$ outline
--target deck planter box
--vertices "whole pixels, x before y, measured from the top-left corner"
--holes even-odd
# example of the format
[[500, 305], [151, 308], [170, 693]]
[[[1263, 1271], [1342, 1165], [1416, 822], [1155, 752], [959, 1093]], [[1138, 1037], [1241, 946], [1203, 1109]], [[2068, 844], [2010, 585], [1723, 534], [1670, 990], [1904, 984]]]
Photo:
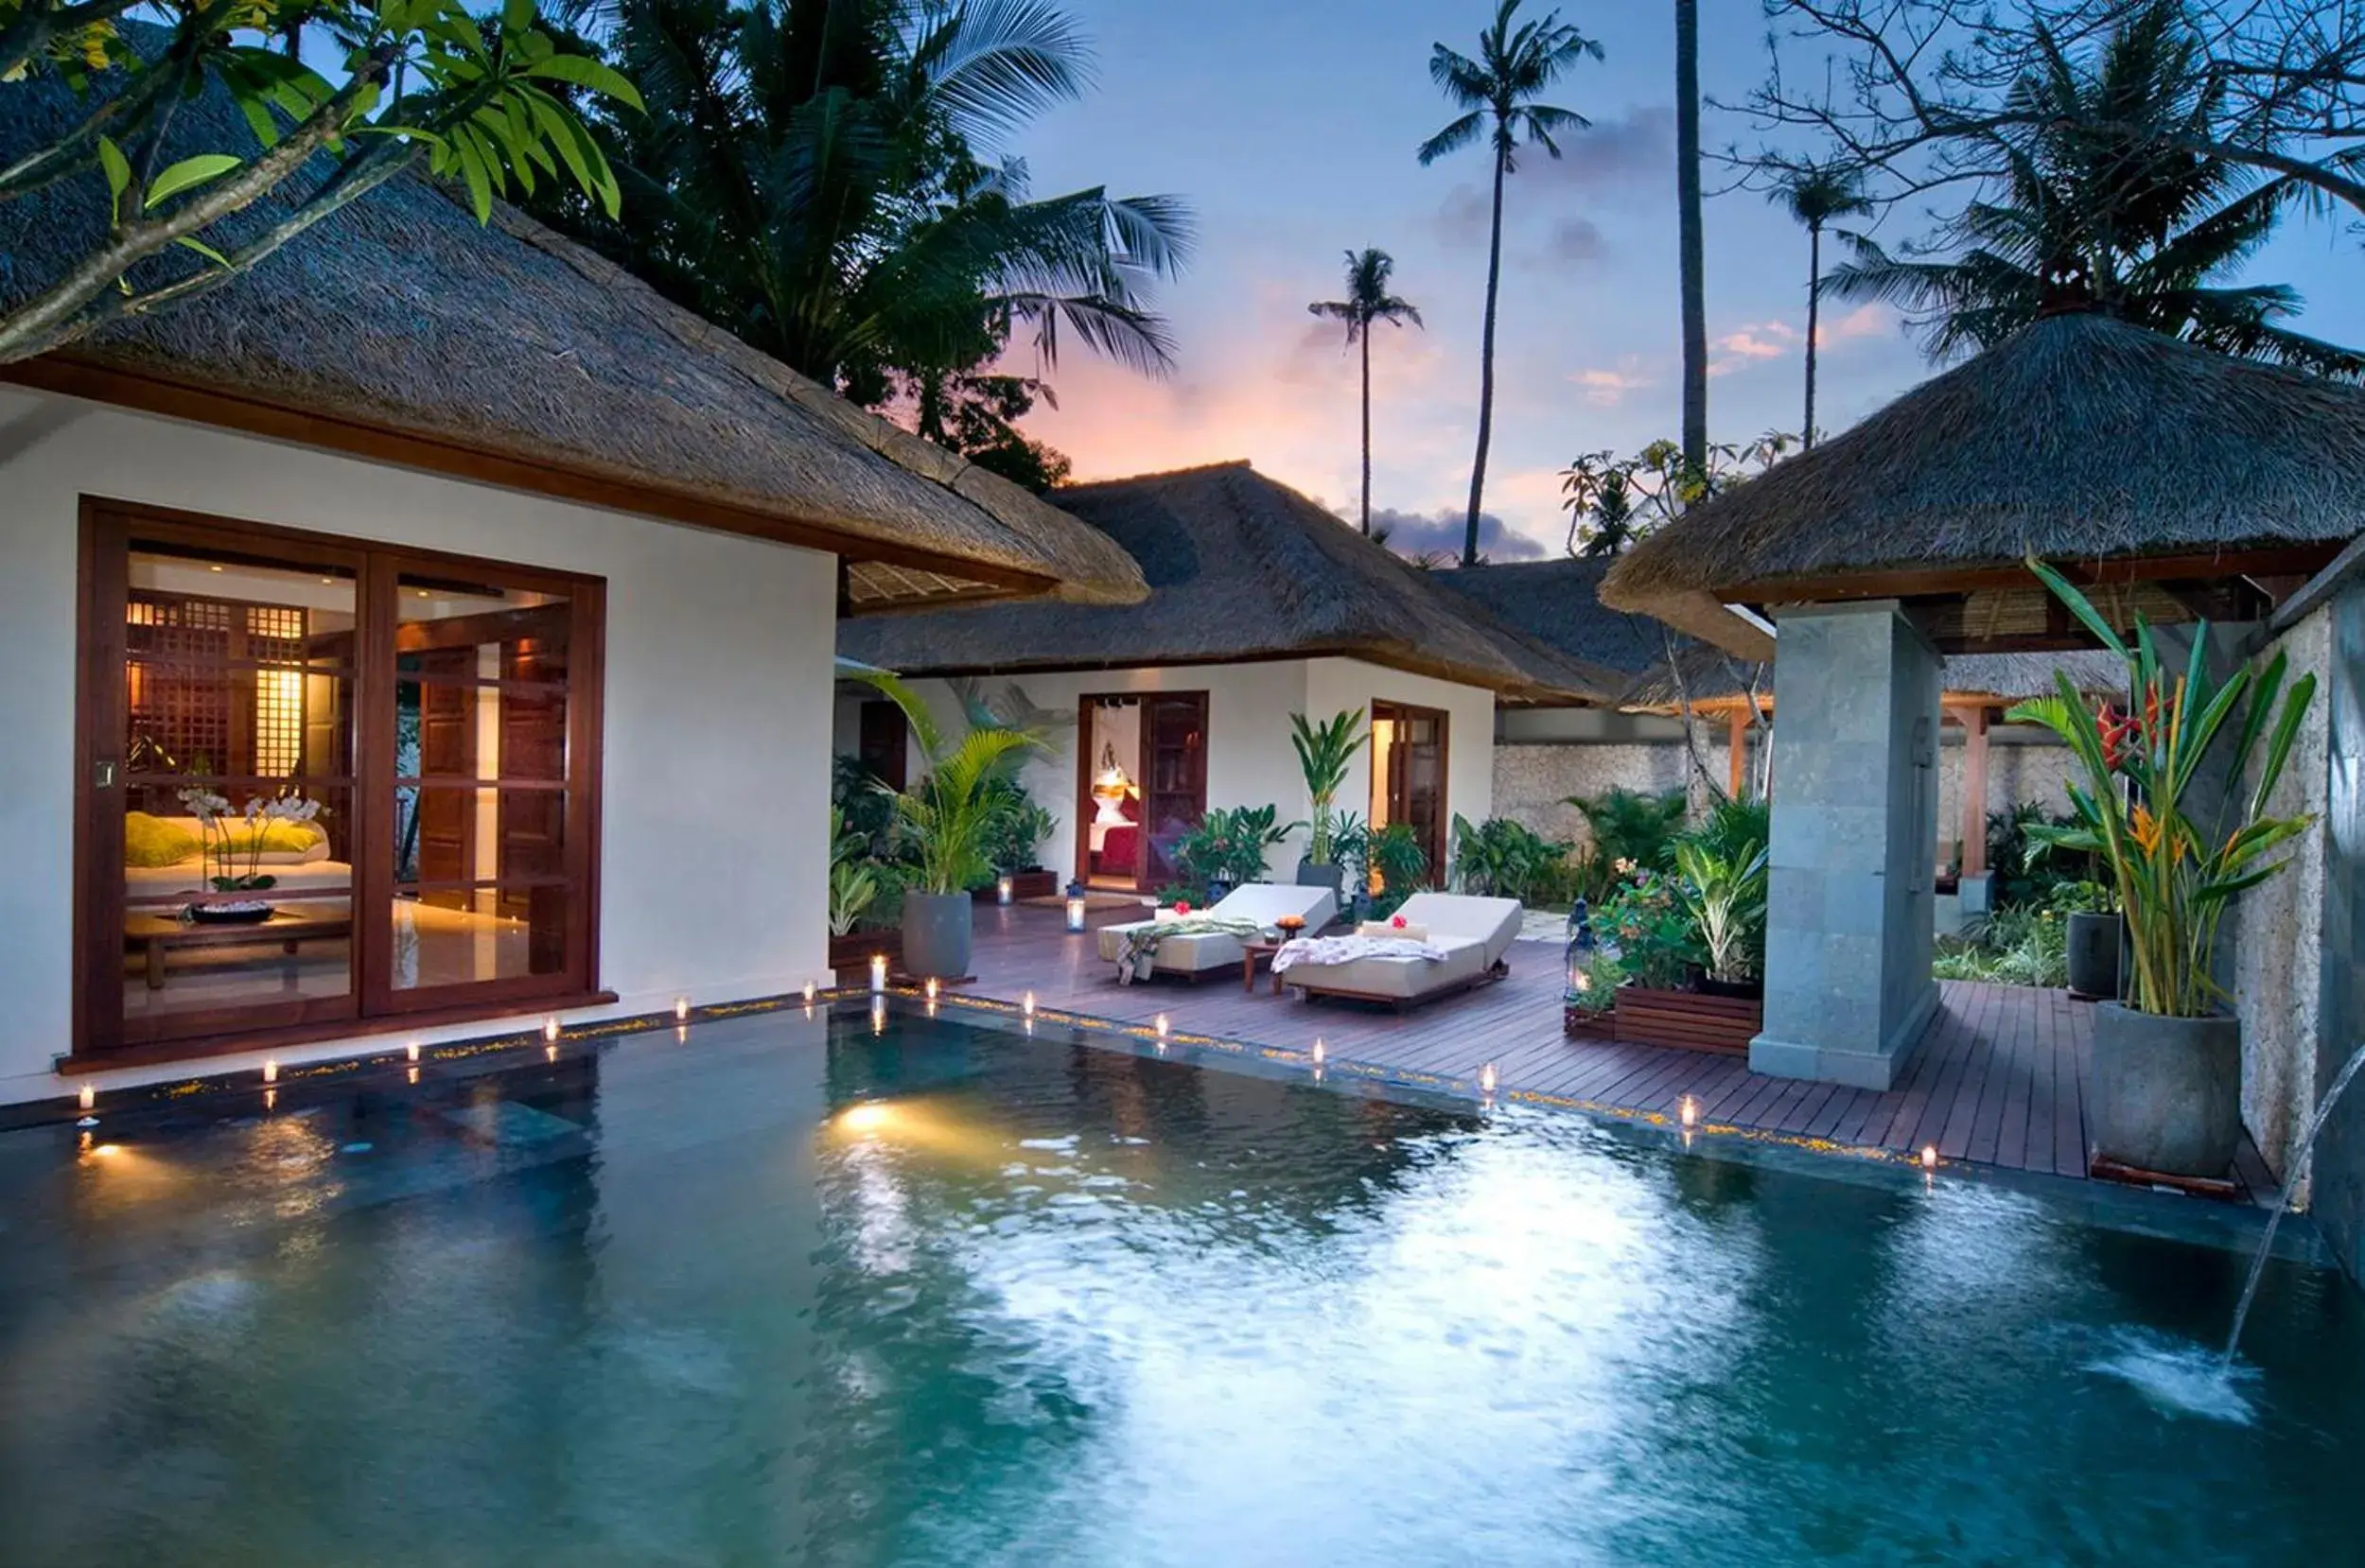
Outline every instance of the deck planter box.
[[2095, 1007], [2092, 1043], [2093, 1084], [2087, 1105], [2095, 1158], [2148, 1173], [2221, 1180], [2232, 1170], [2240, 1140], [2241, 1030], [2236, 1017], [2182, 1019], [2138, 1012], [2112, 1001]]
[[908, 889], [903, 896], [902, 923], [903, 968], [913, 977], [956, 980], [969, 976], [973, 923], [972, 900], [967, 893], [933, 894]]
[[902, 936], [899, 929], [850, 932], [843, 936], [831, 936], [829, 946], [829, 965], [840, 983], [867, 983], [867, 967], [871, 955], [883, 953], [888, 958], [890, 972], [902, 970]]
[[1614, 1012], [1616, 1039], [1621, 1043], [1640, 1043], [1746, 1055], [1752, 1038], [1762, 1029], [1762, 997], [1712, 995], [1701, 992], [1654, 989], [1629, 984], [1619, 987]]
[[1570, 1039], [1609, 1042], [1616, 1039], [1616, 1009], [1587, 1009], [1564, 1003], [1564, 1035]]

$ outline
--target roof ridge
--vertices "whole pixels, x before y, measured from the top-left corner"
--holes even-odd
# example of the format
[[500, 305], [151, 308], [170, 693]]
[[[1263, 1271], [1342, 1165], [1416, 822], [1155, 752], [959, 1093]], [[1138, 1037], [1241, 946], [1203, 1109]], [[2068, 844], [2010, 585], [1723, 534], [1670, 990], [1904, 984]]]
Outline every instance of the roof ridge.
[[1238, 458], [1124, 476], [1062, 483], [1052, 494], [1103, 489], [1165, 479], [1240, 469], [1255, 472], [1251, 459]]

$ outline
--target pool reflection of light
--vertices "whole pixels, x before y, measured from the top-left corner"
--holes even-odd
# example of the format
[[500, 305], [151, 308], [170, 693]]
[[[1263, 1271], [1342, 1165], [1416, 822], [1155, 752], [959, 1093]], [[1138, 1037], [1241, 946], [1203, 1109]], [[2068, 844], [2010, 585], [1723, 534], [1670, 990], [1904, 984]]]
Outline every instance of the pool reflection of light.
[[847, 1107], [838, 1118], [840, 1125], [850, 1132], [867, 1132], [885, 1127], [892, 1119], [892, 1112], [889, 1106], [876, 1102], [865, 1102]]

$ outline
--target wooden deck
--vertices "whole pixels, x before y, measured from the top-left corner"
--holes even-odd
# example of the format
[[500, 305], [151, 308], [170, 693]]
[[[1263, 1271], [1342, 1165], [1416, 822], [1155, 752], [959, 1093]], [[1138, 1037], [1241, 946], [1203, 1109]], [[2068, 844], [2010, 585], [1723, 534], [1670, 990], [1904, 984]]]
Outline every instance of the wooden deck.
[[[1561, 1034], [1561, 953], [1554, 943], [1515, 942], [1506, 981], [1405, 1013], [1271, 995], [1262, 978], [1252, 995], [1231, 968], [1194, 984], [1164, 979], [1120, 987], [1089, 935], [1067, 935], [1055, 909], [979, 907], [973, 995], [1016, 1002], [1031, 989], [1040, 1006], [1139, 1025], [1167, 1013], [1174, 1030], [1302, 1051], [1323, 1038], [1329, 1061], [1382, 1067], [1393, 1075], [1474, 1093], [1483, 1065], [1495, 1063], [1500, 1098], [1573, 1102], [1622, 1112], [1673, 1114], [1685, 1094], [1695, 1099], [1702, 1123], [1910, 1155], [1934, 1144], [1941, 1158], [2085, 1180], [2089, 1162], [2081, 1104], [2090, 1054], [2091, 1011], [2061, 992], [1943, 981], [1939, 1009], [1908, 1060], [1902, 1085], [1884, 1093], [1753, 1074], [1738, 1057], [1655, 1046], [1569, 1041]], [[1095, 925], [1134, 912], [1095, 913]]]

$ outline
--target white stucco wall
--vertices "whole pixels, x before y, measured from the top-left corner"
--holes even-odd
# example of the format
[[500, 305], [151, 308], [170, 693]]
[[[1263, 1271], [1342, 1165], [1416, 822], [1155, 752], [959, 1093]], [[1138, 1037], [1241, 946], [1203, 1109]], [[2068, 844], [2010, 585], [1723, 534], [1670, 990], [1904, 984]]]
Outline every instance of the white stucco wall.
[[[826, 977], [825, 832], [834, 617], [834, 560], [819, 554], [495, 489], [36, 393], [0, 389], [0, 842], [9, 846], [0, 901], [0, 1101], [66, 1092], [48, 1064], [69, 1047], [73, 822], [78, 510], [85, 493], [354, 538], [437, 549], [605, 577], [607, 601], [600, 984], [621, 996], [615, 1012], [663, 1004], [685, 992], [701, 1001], [746, 997]], [[350, 1049], [334, 1042], [273, 1053], [289, 1062]]]
[[[1328, 658], [1160, 669], [1104, 670], [984, 677], [980, 690], [992, 703], [1015, 684], [1034, 706], [1064, 717], [1050, 734], [1051, 747], [1029, 762], [1021, 775], [1033, 798], [1054, 815], [1059, 826], [1042, 851], [1042, 862], [1065, 879], [1076, 869], [1077, 709], [1082, 696], [1204, 689], [1209, 701], [1207, 804], [1221, 808], [1277, 804], [1283, 822], [1304, 820], [1311, 807], [1290, 739], [1290, 714], [1302, 711], [1318, 720], [1348, 707], [1367, 714], [1374, 699], [1444, 709], [1449, 716], [1447, 809], [1480, 820], [1491, 812], [1493, 693], [1349, 659]], [[1360, 756], [1337, 805], [1366, 816], [1371, 776], [1367, 752]], [[913, 683], [949, 727], [957, 728], [960, 707], [940, 679]], [[841, 700], [836, 706], [834, 747], [840, 754], [856, 751], [858, 702]], [[1302, 832], [1272, 850], [1267, 862], [1272, 875], [1290, 877], [1305, 843]]]

